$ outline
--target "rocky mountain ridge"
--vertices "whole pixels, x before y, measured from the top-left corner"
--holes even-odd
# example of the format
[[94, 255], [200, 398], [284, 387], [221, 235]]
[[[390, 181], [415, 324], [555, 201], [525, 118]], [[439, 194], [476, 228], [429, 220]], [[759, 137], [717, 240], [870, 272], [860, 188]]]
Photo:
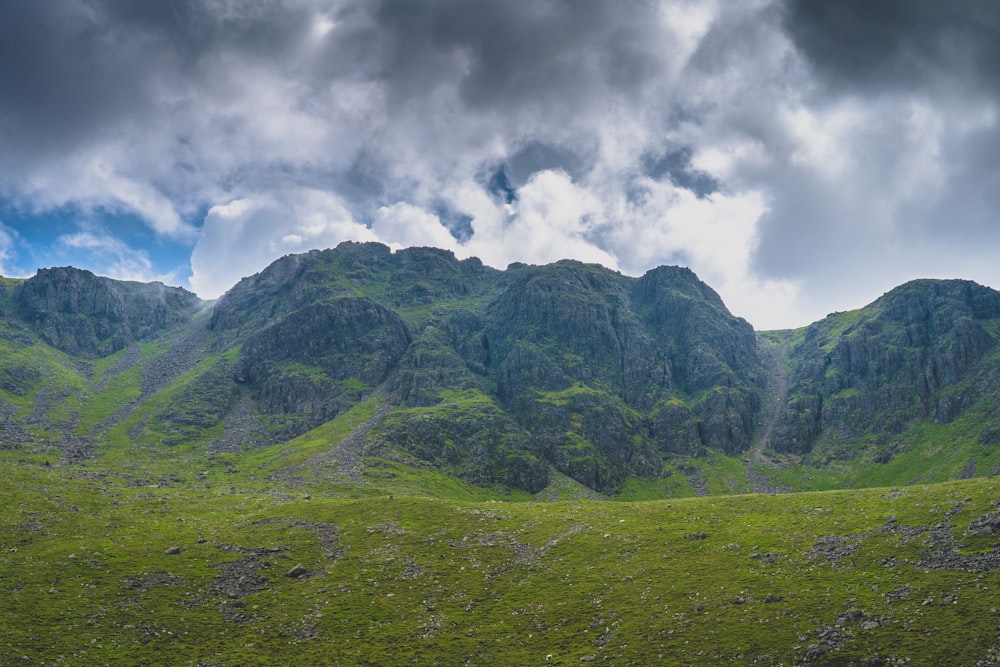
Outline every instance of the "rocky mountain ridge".
[[503, 272], [431, 247], [393, 251], [380, 244], [347, 242], [333, 249], [288, 256], [236, 285], [213, 305], [182, 289], [111, 280], [69, 267], [42, 270], [27, 281], [0, 281], [0, 433], [18, 433], [17, 447], [84, 441], [83, 451], [99, 451], [125, 442], [150, 449], [191, 445], [208, 455], [255, 450], [296, 438], [372, 400], [382, 407], [356, 438], [358, 457], [430, 466], [478, 485], [500, 485], [537, 493], [560, 474], [601, 493], [616, 494], [632, 479], [656, 481], [683, 474], [697, 490], [698, 464], [716, 457], [744, 457], [752, 489], [768, 466], [862, 460], [885, 464], [919, 443], [922, 425], [962, 424], [986, 461], [1000, 442], [998, 343], [1000, 336], [1000, 292], [966, 281], [920, 280], [905, 284], [861, 310], [835, 314], [798, 331], [760, 332], [728, 312], [718, 295], [687, 268], [661, 266], [636, 279], [598, 266], [567, 260], [544, 266], [512, 265]]

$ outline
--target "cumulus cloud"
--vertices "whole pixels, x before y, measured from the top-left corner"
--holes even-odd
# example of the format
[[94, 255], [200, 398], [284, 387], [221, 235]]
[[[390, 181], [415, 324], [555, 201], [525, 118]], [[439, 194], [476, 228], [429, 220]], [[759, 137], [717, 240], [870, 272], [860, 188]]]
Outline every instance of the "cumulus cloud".
[[593, 193], [575, 183], [563, 172], [545, 170], [534, 175], [517, 192], [517, 200], [509, 204], [498, 202], [475, 215], [472, 220], [473, 237], [465, 244], [466, 253], [478, 256], [486, 262], [501, 267], [515, 261], [542, 264], [569, 257], [583, 261], [600, 263], [614, 269], [618, 268], [618, 259], [599, 245], [597, 238], [604, 221], [604, 217], [601, 203]]
[[425, 245], [454, 251], [457, 246], [456, 239], [442, 223], [439, 217], [404, 201], [390, 206], [383, 206], [376, 211], [370, 230], [382, 241], [396, 249]]
[[202, 233], [192, 254], [192, 287], [203, 298], [217, 298], [242, 278], [259, 271], [276, 258], [317, 248], [332, 247], [345, 240], [371, 241], [378, 240], [369, 229], [355, 221], [339, 199], [325, 191], [301, 188], [291, 188], [279, 192], [238, 199], [211, 208], [205, 218]]

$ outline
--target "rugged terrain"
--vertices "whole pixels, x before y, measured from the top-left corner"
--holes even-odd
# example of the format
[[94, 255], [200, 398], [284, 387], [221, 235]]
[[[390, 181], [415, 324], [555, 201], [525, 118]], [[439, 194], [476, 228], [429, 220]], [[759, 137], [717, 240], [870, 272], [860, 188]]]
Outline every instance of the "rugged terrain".
[[213, 665], [307, 663], [576, 664], [581, 661], [794, 664], [997, 664], [999, 624], [989, 590], [1000, 583], [994, 479], [1000, 467], [1000, 292], [962, 280], [918, 280], [899, 287], [869, 305], [793, 331], [755, 332], [688, 269], [663, 266], [637, 278], [574, 261], [497, 270], [440, 250], [349, 243], [282, 259], [210, 304], [179, 288], [110, 280], [73, 268], [48, 269], [27, 280], [0, 279], [0, 463], [4, 470], [0, 527], [0, 664], [165, 664]]
[[64, 459], [120, 457], [125, 449], [147, 448], [154, 457], [179, 444], [203, 457], [257, 450], [299, 437], [362, 404], [378, 404], [377, 414], [349, 442], [356, 466], [384, 458], [435, 468], [474, 484], [539, 492], [562, 474], [602, 495], [676, 495], [832, 487], [947, 479], [989, 474], [1000, 461], [998, 414], [1000, 293], [968, 281], [920, 280], [903, 285], [857, 312], [837, 313], [801, 330], [759, 333], [729, 313], [716, 293], [685, 268], [661, 267], [636, 278], [570, 260], [544, 266], [513, 265], [503, 272], [426, 247], [393, 252], [383, 245], [346, 243], [335, 249], [285, 257], [209, 304], [178, 288], [116, 281], [71, 268], [46, 269], [26, 281], [5, 280], [0, 298], [0, 429], [7, 447], [30, 443]]

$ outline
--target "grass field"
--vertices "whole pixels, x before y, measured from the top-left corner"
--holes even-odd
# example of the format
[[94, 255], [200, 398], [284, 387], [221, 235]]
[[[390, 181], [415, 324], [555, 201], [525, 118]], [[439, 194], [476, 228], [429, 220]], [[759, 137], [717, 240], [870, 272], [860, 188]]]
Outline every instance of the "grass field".
[[[632, 502], [597, 500], [534, 501], [464, 485], [442, 475], [392, 462], [370, 468], [363, 485], [340, 488], [328, 483], [292, 489], [263, 484], [250, 466], [236, 472], [181, 470], [143, 479], [83, 466], [53, 465], [28, 452], [2, 452], [5, 473], [0, 498], [0, 665], [188, 665], [617, 664], [852, 664], [971, 665], [996, 655], [1000, 580], [998, 481], [988, 478], [929, 485], [777, 495], [742, 495]], [[265, 469], [277, 459], [262, 455], [255, 463]]]

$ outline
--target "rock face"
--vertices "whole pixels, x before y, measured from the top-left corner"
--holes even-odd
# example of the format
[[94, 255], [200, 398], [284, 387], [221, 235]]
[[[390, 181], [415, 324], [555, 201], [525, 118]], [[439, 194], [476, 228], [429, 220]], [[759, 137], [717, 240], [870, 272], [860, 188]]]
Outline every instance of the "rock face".
[[65, 352], [88, 358], [105, 356], [125, 348], [133, 342], [146, 339], [188, 319], [203, 304], [195, 295], [185, 290], [156, 283], [148, 284], [120, 281], [99, 277], [88, 271], [67, 267], [38, 270], [36, 275], [22, 284], [15, 297], [20, 316], [31, 324], [45, 342]]
[[447, 392], [437, 406], [399, 409], [376, 427], [370, 438], [369, 448], [386, 452], [399, 448], [420, 460], [434, 465], [471, 483], [483, 486], [501, 484], [534, 492], [539, 491], [548, 484], [547, 466], [533, 453], [532, 436], [487, 397], [476, 391], [463, 392]]
[[[758, 406], [760, 369], [751, 326], [728, 313], [718, 296], [687, 269], [663, 267], [636, 280], [597, 266], [568, 261], [540, 267], [513, 265], [504, 273], [436, 249], [416, 248], [393, 253], [382, 245], [346, 243], [336, 249], [283, 258], [261, 273], [241, 281], [216, 305], [211, 324], [223, 346], [242, 344], [233, 379], [249, 388], [262, 410], [291, 435], [331, 419], [378, 388], [402, 410], [443, 408], [413, 423], [396, 421], [372, 432], [373, 445], [383, 450], [391, 444], [422, 460], [445, 467], [474, 483], [502, 483], [535, 490], [546, 478], [546, 464], [598, 490], [615, 491], [629, 474], [655, 477], [661, 473], [663, 453], [698, 454], [707, 447], [736, 453], [750, 445]], [[463, 402], [462, 411], [444, 409], [456, 391], [483, 399]]]
[[997, 325], [1000, 320], [1000, 293], [968, 281], [917, 280], [896, 288], [862, 310], [835, 314], [808, 327], [790, 352], [790, 392], [775, 440], [775, 448], [799, 453], [808, 451], [819, 437], [847, 440], [870, 434], [894, 435], [916, 420], [925, 419], [948, 424], [978, 400], [991, 384], [990, 377], [977, 377], [983, 359], [997, 348]]
[[753, 434], [755, 416], [761, 406], [759, 388], [763, 380], [753, 329], [746, 321], [731, 316], [718, 295], [687, 269], [675, 267], [660, 267], [644, 275], [637, 284], [636, 300], [643, 315], [643, 323], [659, 348], [667, 352], [665, 367], [672, 370], [675, 385], [684, 395], [694, 398], [691, 409], [693, 419], [677, 420], [681, 416], [676, 399], [660, 397], [659, 426], [662, 441], [675, 442], [694, 427], [701, 445], [732, 452], [747, 449]]
[[235, 380], [250, 387], [264, 412], [303, 416], [309, 424], [322, 423], [343, 412], [384, 381], [411, 342], [411, 337], [405, 322], [395, 313], [369, 299], [343, 296], [305, 306], [259, 331], [244, 343], [234, 373]]
[[686, 269], [663, 267], [634, 280], [594, 265], [565, 261], [542, 267], [522, 267], [508, 272], [509, 285], [486, 309], [487, 322], [483, 336], [484, 366], [488, 367], [493, 393], [518, 421], [538, 437], [540, 454], [569, 476], [599, 490], [614, 490], [627, 475], [655, 476], [662, 468], [662, 453], [696, 454], [706, 447], [732, 452], [744, 450], [751, 440], [759, 397], [760, 367], [751, 326], [728, 313], [718, 296]]
[[[182, 289], [111, 280], [72, 268], [45, 269], [27, 281], [0, 279], [0, 420], [6, 446], [19, 446], [49, 418], [61, 442], [77, 437], [86, 400], [73, 392], [101, 392], [101, 384], [141, 362], [141, 388], [118, 389], [129, 401], [104, 417], [95, 437], [134, 412], [128, 436], [151, 446], [222, 443], [223, 451], [288, 440], [376, 397], [381, 406], [348, 440], [351, 454], [437, 468], [472, 483], [538, 491], [558, 472], [600, 492], [616, 493], [629, 477], [658, 478], [668, 465], [694, 470], [693, 458], [720, 451], [759, 461], [765, 448], [796, 454], [856, 456], [862, 444], [875, 442], [884, 458], [894, 456], [893, 437], [921, 422], [947, 423], [972, 412], [983, 417], [979, 440], [984, 448], [1000, 444], [1000, 372], [1000, 293], [967, 281], [920, 280], [899, 287], [863, 309], [833, 315], [804, 329], [761, 335], [727, 310], [718, 295], [688, 269], [662, 266], [637, 278], [573, 260], [538, 267], [514, 263], [503, 272], [431, 247], [396, 251], [375, 243], [345, 243], [333, 249], [285, 257], [233, 287], [201, 320], [202, 301]], [[70, 355], [38, 355], [45, 343]], [[105, 364], [92, 361], [127, 348], [127, 352]], [[155, 339], [158, 345], [139, 348], [133, 342]]]

